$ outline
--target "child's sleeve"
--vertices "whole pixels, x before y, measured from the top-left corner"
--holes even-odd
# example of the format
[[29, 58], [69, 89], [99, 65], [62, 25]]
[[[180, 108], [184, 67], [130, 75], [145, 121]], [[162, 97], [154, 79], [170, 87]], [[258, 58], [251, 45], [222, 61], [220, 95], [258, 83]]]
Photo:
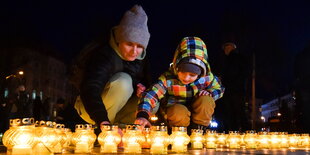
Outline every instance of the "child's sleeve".
[[167, 90], [166, 81], [166, 79], [164, 75], [160, 76], [160, 77], [158, 82], [154, 84], [145, 92], [140, 100], [140, 102], [138, 105], [138, 110], [137, 117], [143, 117], [147, 119], [151, 114], [154, 107], [159, 106], [159, 100], [163, 98]]
[[224, 91], [225, 89], [221, 83], [218, 77], [214, 75], [211, 73], [209, 73], [210, 82], [206, 89], [209, 93], [211, 93], [213, 98], [215, 101], [223, 96]]

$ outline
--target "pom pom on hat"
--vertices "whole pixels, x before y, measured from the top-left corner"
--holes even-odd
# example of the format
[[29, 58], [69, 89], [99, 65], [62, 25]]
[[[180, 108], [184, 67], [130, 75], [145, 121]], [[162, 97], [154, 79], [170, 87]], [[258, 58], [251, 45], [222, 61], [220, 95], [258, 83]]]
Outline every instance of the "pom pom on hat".
[[135, 42], [141, 44], [145, 50], [147, 46], [149, 41], [150, 35], [147, 25], [147, 20], [148, 18], [145, 12], [141, 6], [137, 5], [135, 5], [129, 10], [125, 13], [121, 20], [119, 25], [116, 28], [115, 32], [116, 42], [119, 43], [120, 41]]

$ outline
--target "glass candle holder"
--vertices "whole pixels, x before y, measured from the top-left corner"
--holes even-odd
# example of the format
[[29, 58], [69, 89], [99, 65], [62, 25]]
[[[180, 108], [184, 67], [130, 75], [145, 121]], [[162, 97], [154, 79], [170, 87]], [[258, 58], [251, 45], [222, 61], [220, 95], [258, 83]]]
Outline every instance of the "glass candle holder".
[[35, 126], [35, 133], [37, 141], [37, 143], [34, 147], [34, 153], [39, 155], [42, 154], [49, 154], [54, 153], [54, 147], [58, 142], [58, 136], [54, 128], [53, 122], [49, 121], [36, 121]]
[[269, 145], [270, 144], [268, 132], [262, 131], [258, 133], [258, 147], [256, 148], [263, 149], [268, 149], [270, 148]]
[[268, 144], [270, 144], [270, 148], [273, 149], [278, 149], [282, 146], [278, 144], [282, 143], [281, 142], [281, 139], [278, 132], [269, 132], [269, 139], [270, 143]]
[[126, 153], [141, 153], [142, 150], [141, 145], [145, 140], [144, 136], [143, 135], [141, 130], [140, 129], [140, 125], [134, 124], [128, 124], [130, 125], [126, 125], [126, 129], [124, 134], [123, 137], [124, 151]]
[[167, 154], [167, 148], [169, 144], [169, 136], [167, 132], [167, 126], [152, 126], [151, 129], [150, 136], [149, 134], [148, 142], [149, 142], [151, 146], [150, 147], [150, 153], [153, 154]]
[[35, 135], [34, 128], [35, 130], [34, 118], [23, 118], [21, 119], [10, 119], [10, 128], [4, 133], [3, 138], [3, 143], [7, 148], [7, 154], [33, 154], [32, 148], [36, 143]]
[[150, 145], [149, 138], [151, 130], [150, 128], [146, 127], [144, 129], [143, 127], [142, 133], [144, 137], [144, 140], [142, 144], [141, 145], [142, 148], [145, 149], [149, 149], [151, 144]]
[[240, 144], [241, 140], [240, 135], [238, 131], [229, 131], [229, 133], [227, 139], [227, 143], [229, 148], [232, 149], [236, 149], [240, 148]]
[[203, 143], [205, 142], [203, 134], [203, 130], [199, 129], [193, 129], [192, 128], [190, 137], [191, 147], [193, 149], [202, 149], [203, 147]]
[[280, 143], [280, 147], [283, 148], [289, 148], [289, 143], [288, 132], [281, 132], [279, 133]]
[[101, 132], [98, 137], [98, 141], [101, 146], [100, 149], [100, 153], [117, 153], [117, 146], [121, 141], [121, 137], [119, 133], [118, 132], [118, 126], [116, 125], [102, 125], [101, 128]]
[[224, 133], [217, 133], [216, 146], [216, 148], [226, 148], [227, 146], [226, 142], [228, 135]]
[[289, 134], [289, 148], [292, 149], [296, 149], [298, 147], [298, 143], [300, 136], [300, 134]]
[[97, 137], [96, 136], [94, 133], [94, 129], [92, 125], [90, 124], [77, 124], [75, 128], [75, 132], [73, 133], [71, 141], [74, 146], [75, 146], [74, 153], [91, 153], [94, 145], [94, 143]]
[[[215, 149], [217, 146], [217, 137], [218, 139], [217, 135], [218, 136], [216, 131], [212, 130], [207, 130], [204, 136], [205, 141], [205, 145], [207, 149]], [[225, 139], [224, 142], [225, 144]]]
[[240, 138], [240, 148], [245, 148], [245, 143], [244, 139], [245, 137], [245, 133], [241, 132], [240, 134], [239, 132]]
[[299, 141], [298, 146], [303, 149], [309, 149], [310, 145], [310, 138], [308, 133], [304, 133], [302, 134], [301, 135]]
[[57, 143], [54, 147], [54, 153], [62, 153], [63, 151], [63, 147], [66, 141], [66, 137], [67, 138], [65, 133], [64, 130], [65, 125], [63, 124], [55, 124], [54, 127], [54, 129], [58, 137], [57, 139]]
[[64, 132], [66, 136], [65, 141], [65, 143], [63, 145], [63, 152], [61, 153], [65, 153], [70, 152], [69, 149], [70, 151], [71, 140], [72, 134], [73, 134], [70, 128], [64, 128]]
[[172, 127], [172, 134], [170, 136], [170, 142], [172, 146], [172, 151], [178, 153], [183, 153], [187, 152], [187, 146], [190, 141], [190, 137], [187, 134], [187, 128], [185, 127]]
[[256, 149], [257, 147], [257, 137], [258, 139], [257, 133], [253, 130], [250, 130], [246, 131], [246, 132], [244, 136], [244, 141], [246, 150], [247, 149]]

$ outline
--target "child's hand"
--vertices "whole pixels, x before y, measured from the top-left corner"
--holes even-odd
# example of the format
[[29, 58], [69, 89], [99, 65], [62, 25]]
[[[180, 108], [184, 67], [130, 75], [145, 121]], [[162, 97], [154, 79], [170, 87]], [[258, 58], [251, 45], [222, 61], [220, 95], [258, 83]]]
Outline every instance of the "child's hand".
[[144, 92], [146, 88], [143, 84], [139, 83], [137, 85], [137, 89], [136, 93], [138, 94], [135, 94], [139, 97], [141, 97], [143, 92]]
[[138, 124], [141, 125], [142, 129], [146, 126], [151, 127], [151, 125], [149, 121], [145, 118], [142, 117], [136, 118], [135, 122], [134, 123], [134, 124]]
[[211, 95], [208, 91], [204, 90], [202, 90], [199, 92], [199, 96], [204, 96], [208, 95], [211, 96]]

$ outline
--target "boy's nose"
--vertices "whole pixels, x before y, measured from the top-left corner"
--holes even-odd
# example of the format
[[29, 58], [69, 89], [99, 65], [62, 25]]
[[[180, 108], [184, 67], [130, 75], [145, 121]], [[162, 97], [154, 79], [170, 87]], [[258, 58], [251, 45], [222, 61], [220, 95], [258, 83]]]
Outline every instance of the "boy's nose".
[[187, 81], [191, 78], [189, 77], [191, 76], [187, 75], [183, 78]]

